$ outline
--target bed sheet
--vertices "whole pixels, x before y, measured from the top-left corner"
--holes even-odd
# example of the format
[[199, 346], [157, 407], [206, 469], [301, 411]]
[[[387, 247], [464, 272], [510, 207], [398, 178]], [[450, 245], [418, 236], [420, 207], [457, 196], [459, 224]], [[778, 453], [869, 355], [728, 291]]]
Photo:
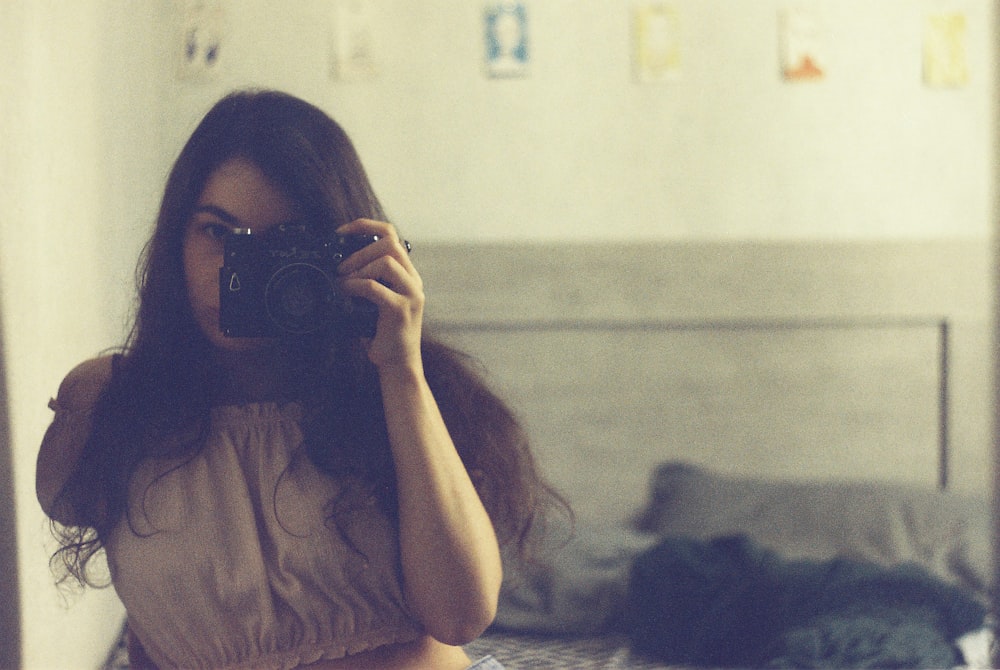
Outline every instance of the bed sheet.
[[552, 636], [497, 632], [490, 632], [464, 647], [474, 661], [488, 654], [492, 655], [509, 670], [540, 668], [551, 670], [664, 670], [671, 667], [633, 655], [629, 649], [628, 640], [623, 636], [610, 635], [573, 637], [569, 636]]
[[[669, 666], [632, 654], [626, 637], [613, 635], [572, 637], [535, 635], [503, 632], [491, 632], [464, 647], [474, 661], [490, 653], [509, 670], [544, 668], [550, 670], [679, 670], [680, 666]], [[993, 667], [990, 656], [994, 637], [992, 627], [985, 627], [964, 636], [956, 641], [966, 662], [955, 670], [983, 670]]]

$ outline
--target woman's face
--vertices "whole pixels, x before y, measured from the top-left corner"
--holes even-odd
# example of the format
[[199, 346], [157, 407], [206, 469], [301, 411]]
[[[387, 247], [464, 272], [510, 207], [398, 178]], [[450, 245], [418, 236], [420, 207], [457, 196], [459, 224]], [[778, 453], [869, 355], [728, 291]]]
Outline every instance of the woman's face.
[[183, 242], [183, 260], [188, 297], [194, 318], [202, 332], [212, 345], [221, 350], [237, 352], [259, 349], [268, 344], [269, 340], [245, 338], [230, 338], [223, 335], [219, 326], [219, 271], [223, 264], [224, 238], [236, 228], [248, 228], [255, 234], [261, 234], [277, 224], [291, 222], [296, 218], [294, 204], [271, 183], [254, 163], [246, 159], [236, 158], [223, 163], [210, 175], [198, 200], [194, 213], [187, 224]]

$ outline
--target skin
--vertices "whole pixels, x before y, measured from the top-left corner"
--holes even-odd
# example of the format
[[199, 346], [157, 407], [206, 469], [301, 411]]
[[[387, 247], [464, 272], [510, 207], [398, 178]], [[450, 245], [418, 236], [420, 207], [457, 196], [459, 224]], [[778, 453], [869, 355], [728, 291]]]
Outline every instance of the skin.
[[[312, 667], [335, 668], [465, 668], [470, 661], [459, 646], [478, 637], [495, 617], [502, 572], [499, 549], [491, 522], [458, 455], [424, 375], [420, 346], [425, 297], [421, 279], [392, 226], [388, 223], [363, 219], [343, 225], [337, 233], [379, 235], [379, 242], [368, 245], [340, 264], [341, 291], [373, 301], [380, 308], [376, 334], [367, 344], [367, 355], [378, 370], [385, 407], [386, 421], [397, 474], [403, 587], [408, 605], [425, 628], [427, 635], [410, 644], [394, 645]], [[278, 394], [270, 340], [225, 338], [219, 330], [218, 270], [222, 265], [223, 239], [235, 227], [249, 228], [257, 235], [280, 223], [295, 220], [296, 206], [250, 161], [235, 158], [221, 165], [209, 178], [185, 233], [183, 252], [189, 300], [198, 325], [224, 365], [231, 388], [245, 399]]]

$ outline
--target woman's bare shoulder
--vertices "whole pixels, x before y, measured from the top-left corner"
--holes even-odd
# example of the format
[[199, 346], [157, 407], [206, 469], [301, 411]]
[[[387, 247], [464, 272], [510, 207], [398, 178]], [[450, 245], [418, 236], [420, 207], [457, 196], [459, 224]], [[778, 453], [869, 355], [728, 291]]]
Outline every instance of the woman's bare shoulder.
[[106, 355], [84, 361], [73, 368], [64, 378], [59, 388], [56, 400], [59, 409], [68, 410], [84, 410], [91, 409], [112, 376], [114, 356]]
[[43, 510], [51, 517], [63, 523], [72, 524], [74, 516], [69, 508], [57, 504], [58, 495], [78, 463], [90, 431], [90, 413], [112, 374], [113, 356], [103, 356], [80, 363], [67, 374], [60, 385], [57, 397], [49, 403], [56, 415], [46, 432], [39, 450], [36, 471], [36, 493]]

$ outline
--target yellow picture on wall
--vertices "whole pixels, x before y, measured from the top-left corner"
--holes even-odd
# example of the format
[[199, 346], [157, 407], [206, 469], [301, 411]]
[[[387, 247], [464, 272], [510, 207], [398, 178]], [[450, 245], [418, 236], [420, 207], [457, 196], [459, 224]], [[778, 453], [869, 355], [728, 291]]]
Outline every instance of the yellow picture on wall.
[[969, 72], [966, 48], [966, 16], [961, 13], [930, 14], [926, 19], [924, 39], [923, 60], [923, 73], [925, 84], [932, 87], [958, 87], [966, 85], [969, 79]]
[[664, 3], [657, 2], [641, 4], [635, 8], [634, 23], [634, 52], [635, 72], [638, 80], [644, 82], [660, 81], [675, 78], [679, 75], [681, 69], [682, 55], [680, 33], [680, 18], [676, 9]]

